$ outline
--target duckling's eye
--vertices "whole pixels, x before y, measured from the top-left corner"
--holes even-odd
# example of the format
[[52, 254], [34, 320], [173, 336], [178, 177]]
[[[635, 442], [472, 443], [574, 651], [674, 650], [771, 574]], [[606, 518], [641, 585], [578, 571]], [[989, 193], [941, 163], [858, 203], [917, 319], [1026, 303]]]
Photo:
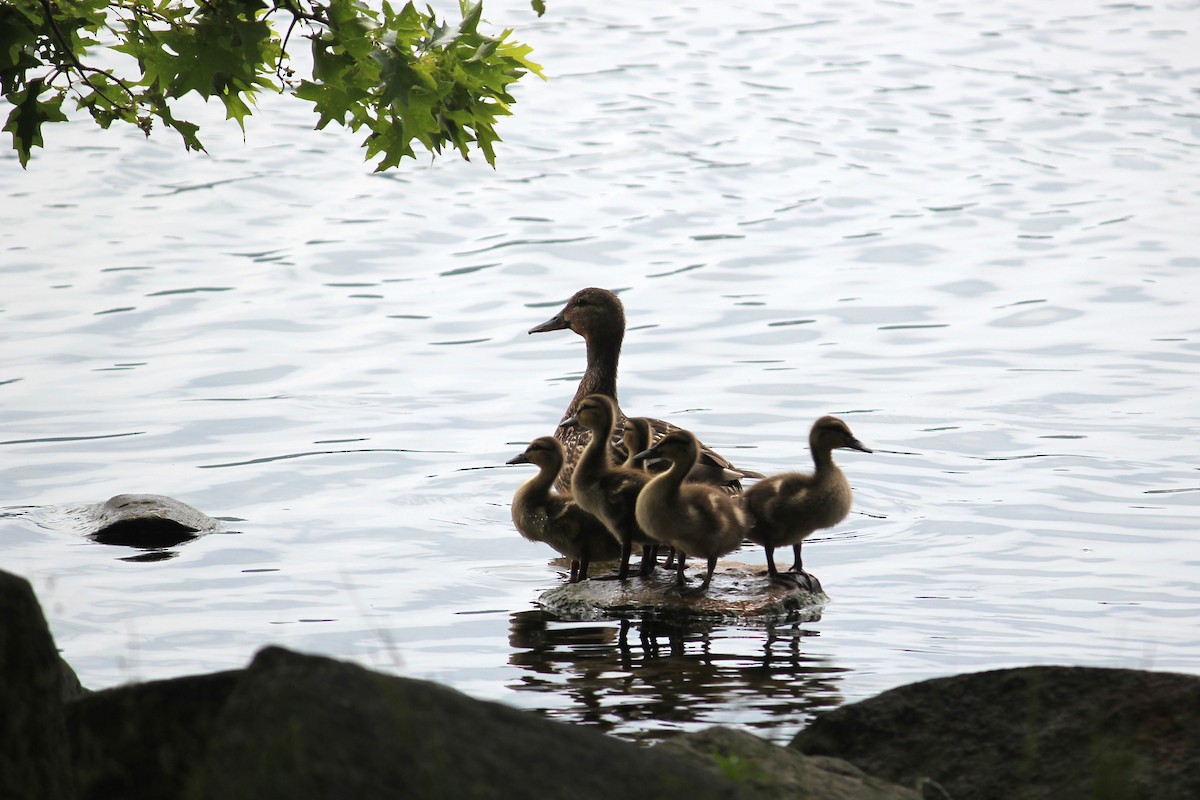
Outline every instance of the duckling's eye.
[[575, 307], [584, 307], [589, 304], [587, 300], [583, 298], [575, 300]]

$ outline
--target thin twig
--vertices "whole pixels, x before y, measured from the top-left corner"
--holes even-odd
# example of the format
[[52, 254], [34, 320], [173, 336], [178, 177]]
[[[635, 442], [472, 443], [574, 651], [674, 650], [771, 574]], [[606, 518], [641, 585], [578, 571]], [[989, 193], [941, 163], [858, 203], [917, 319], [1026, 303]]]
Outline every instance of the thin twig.
[[125, 82], [111, 73], [100, 69], [86, 66], [78, 59], [56, 21], [49, 0], [41, 0], [42, 9], [51, 28], [69, 62], [79, 74], [83, 81], [98, 94], [114, 106], [128, 110], [133, 109], [131, 105], [119, 103], [106, 95], [100, 88], [93, 84], [88, 75], [90, 73], [103, 75], [113, 81], [123, 89], [131, 100], [135, 97], [134, 93]]

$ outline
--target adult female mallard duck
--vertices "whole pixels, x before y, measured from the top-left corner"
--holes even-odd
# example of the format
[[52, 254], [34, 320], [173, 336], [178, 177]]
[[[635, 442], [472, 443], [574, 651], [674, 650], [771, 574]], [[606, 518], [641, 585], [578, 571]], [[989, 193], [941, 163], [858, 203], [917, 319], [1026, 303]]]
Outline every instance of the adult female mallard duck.
[[[635, 517], [640, 527], [652, 538], [675, 549], [678, 560], [674, 590], [686, 595], [703, 594], [710, 586], [717, 559], [740, 546], [749, 528], [750, 518], [737, 499], [715, 486], [699, 483], [685, 483], [688, 471], [698, 455], [699, 445], [694, 435], [685, 430], [675, 430], [665, 435], [658, 443], [639, 454], [637, 458], [661, 458], [671, 463], [668, 471], [655, 476], [642, 490], [635, 505]], [[685, 588], [685, 556], [707, 558], [707, 572], [700, 587]]]
[[[580, 402], [589, 395], [602, 394], [617, 403], [617, 368], [626, 325], [624, 310], [620, 299], [612, 292], [597, 288], [585, 288], [575, 293], [555, 316], [530, 330], [529, 334], [568, 329], [585, 338], [587, 358], [586, 368], [575, 393], [563, 416], [564, 421], [576, 414]], [[760, 473], [734, 467], [728, 460], [701, 444], [698, 460], [688, 476], [689, 480], [720, 485], [730, 494], [740, 494], [742, 478], [762, 478]], [[556, 485], [566, 489], [570, 484], [572, 470], [581, 456], [590, 435], [585, 429], [560, 427], [555, 435], [565, 445], [567, 461]], [[679, 428], [663, 420], [648, 418], [655, 438]], [[615, 463], [625, 462], [627, 455], [619, 438], [612, 441]], [[616, 435], [620, 437], [626, 418], [618, 405]], [[649, 464], [651, 471], [661, 471], [666, 465]]]
[[[869, 453], [873, 452], [856, 438], [842, 420], [832, 416], [823, 416], [814, 423], [810, 431], [809, 446], [816, 470], [811, 473], [791, 472], [775, 475], [759, 481], [744, 494], [743, 501], [753, 520], [748, 539], [764, 546], [771, 580], [784, 583], [796, 583], [812, 590], [820, 588], [815, 578], [803, 570], [801, 548], [802, 541], [817, 530], [834, 526], [847, 516], [851, 508], [852, 494], [849, 482], [833, 460], [832, 449], [847, 448]], [[795, 559], [790, 571], [798, 574], [794, 577], [781, 575], [774, 564], [774, 548], [789, 545], [793, 547]]]
[[622, 581], [626, 580], [633, 545], [643, 546], [643, 557], [639, 573], [646, 576], [654, 565], [649, 549], [654, 543], [637, 524], [635, 510], [637, 496], [651, 477], [648, 473], [615, 465], [610, 461], [608, 443], [612, 436], [617, 414], [615, 403], [605, 395], [595, 394], [582, 398], [575, 413], [559, 425], [567, 427], [581, 426], [592, 434], [574, 470], [571, 480], [572, 494], [579, 506], [602, 521], [621, 546], [621, 560], [617, 578]]
[[511, 510], [514, 527], [529, 541], [545, 543], [571, 560], [570, 582], [574, 583], [586, 579], [590, 562], [596, 560], [613, 560], [620, 556], [620, 546], [603, 523], [580, 507], [570, 495], [552, 492], [552, 485], [560, 472], [564, 459], [563, 447], [559, 441], [548, 435], [533, 440], [523, 453], [509, 460], [508, 464], [533, 464], [539, 468], [538, 473], [518, 488], [514, 496]]

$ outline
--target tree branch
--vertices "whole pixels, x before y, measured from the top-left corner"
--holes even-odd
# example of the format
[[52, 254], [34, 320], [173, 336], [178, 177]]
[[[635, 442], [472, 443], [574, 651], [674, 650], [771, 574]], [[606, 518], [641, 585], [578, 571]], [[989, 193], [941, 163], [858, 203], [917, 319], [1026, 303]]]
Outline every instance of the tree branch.
[[55, 18], [49, 0], [40, 0], [43, 11], [58, 43], [68, 62], [78, 73], [81, 79], [85, 83], [94, 91], [114, 106], [127, 110], [132, 110], [133, 106], [115, 101], [107, 95], [91, 81], [88, 74], [95, 74], [104, 75], [118, 85], [132, 99], [136, 96], [127, 84], [115, 75], [107, 71], [87, 66], [82, 63], [75, 54]]

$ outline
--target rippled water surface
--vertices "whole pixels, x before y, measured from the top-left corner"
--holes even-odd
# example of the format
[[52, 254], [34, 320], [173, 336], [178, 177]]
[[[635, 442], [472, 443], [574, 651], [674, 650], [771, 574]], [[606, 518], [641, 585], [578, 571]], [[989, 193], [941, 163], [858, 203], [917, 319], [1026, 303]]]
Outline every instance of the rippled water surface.
[[[1196, 220], [1200, 217], [1200, 7], [1194, 2], [1147, 5], [869, 2], [645, 5], [554, 1], [538, 20], [525, 2], [488, 1], [484, 16], [533, 46], [551, 81], [522, 80], [496, 169], [446, 158], [372, 176], [352, 135], [316, 131], [303, 103], [266, 96], [245, 137], [203, 109], [209, 156], [186, 155], [174, 141], [79, 125], [51, 128], [27, 173], [7, 153], [0, 162], [0, 565], [33, 581], [65, 656], [91, 688], [239, 666], [267, 642], [327, 654], [645, 740], [715, 723], [745, 725], [782, 742], [816, 711], [929, 676], [1037, 662], [1199, 671], [1200, 330]], [[583, 367], [583, 343], [570, 332], [526, 336], [580, 286], [619, 288], [630, 320], [620, 381], [624, 409], [689, 426], [737, 463], [766, 472], [807, 464], [806, 428], [821, 413], [838, 413], [876, 453], [838, 455], [857, 492], [855, 513], [806, 547], [806, 562], [833, 598], [817, 622], [765, 625], [551, 620], [534, 600], [563, 579], [563, 564], [512, 531], [507, 503], [529, 469], [502, 464], [555, 424]], [[77, 506], [129, 491], [168, 494], [225, 520], [224, 530], [181, 546], [163, 561], [91, 542], [76, 532]]]

